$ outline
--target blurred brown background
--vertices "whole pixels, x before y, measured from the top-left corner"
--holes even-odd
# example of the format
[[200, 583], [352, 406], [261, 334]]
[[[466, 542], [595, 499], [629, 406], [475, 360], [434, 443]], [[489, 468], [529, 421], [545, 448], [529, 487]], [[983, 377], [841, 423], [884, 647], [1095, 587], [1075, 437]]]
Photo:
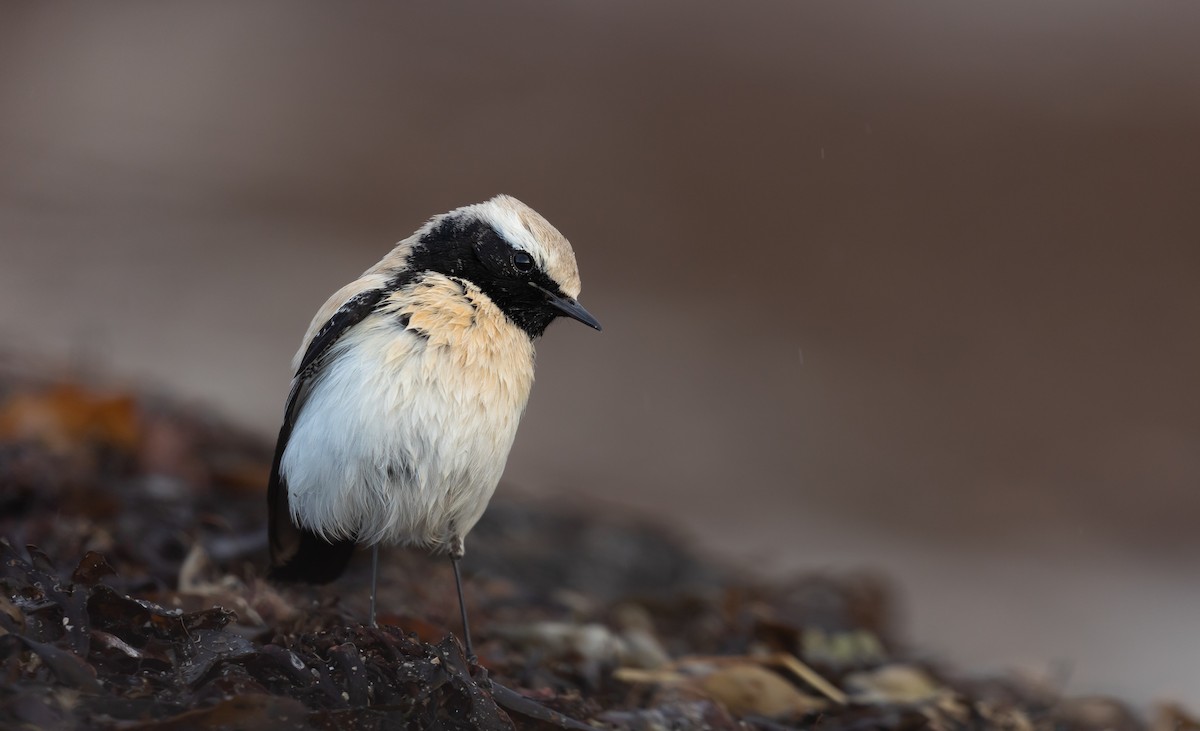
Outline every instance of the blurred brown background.
[[1142, 704], [1165, 694], [1200, 705], [1200, 209], [1195, 200], [1200, 171], [1200, 5], [1090, 2], [812, 4], [788, 2], [214, 3], [5, 4], [0, 12], [0, 332], [6, 351], [70, 360], [207, 401], [268, 436], [277, 428], [292, 353], [315, 307], [432, 214], [508, 191], [539, 209], [576, 244], [585, 285], [582, 300], [606, 325], [602, 336], [573, 324], [556, 324], [539, 347], [539, 382], [506, 475], [511, 492], [663, 515], [712, 552], [769, 574], [864, 567], [887, 573], [903, 594], [906, 632], [917, 647], [971, 669], [1060, 668], [1070, 692], [1113, 691]]

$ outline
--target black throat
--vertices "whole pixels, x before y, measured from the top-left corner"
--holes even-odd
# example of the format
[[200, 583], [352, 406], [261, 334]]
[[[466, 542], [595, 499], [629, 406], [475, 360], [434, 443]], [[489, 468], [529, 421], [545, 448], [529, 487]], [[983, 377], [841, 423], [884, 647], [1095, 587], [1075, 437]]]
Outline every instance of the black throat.
[[558, 284], [537, 267], [525, 274], [501, 265], [510, 259], [514, 249], [490, 224], [479, 220], [447, 217], [418, 241], [408, 259], [405, 272], [392, 281], [390, 288], [403, 286], [424, 272], [433, 272], [466, 280], [477, 286], [506, 316], [532, 339], [540, 337], [552, 321], [563, 313], [547, 302], [546, 296], [533, 285], [560, 296], [564, 296]]

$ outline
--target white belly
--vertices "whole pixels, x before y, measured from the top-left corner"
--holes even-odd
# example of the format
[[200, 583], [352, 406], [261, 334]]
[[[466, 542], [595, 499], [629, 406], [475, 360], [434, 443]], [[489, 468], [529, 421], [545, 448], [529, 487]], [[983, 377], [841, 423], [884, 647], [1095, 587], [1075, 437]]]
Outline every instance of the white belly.
[[513, 326], [490, 318], [473, 318], [461, 328], [437, 327], [421, 336], [398, 328], [394, 317], [373, 316], [346, 335], [303, 402], [281, 464], [293, 517], [299, 524], [329, 538], [352, 538], [367, 544], [386, 542], [443, 550], [457, 538], [463, 538], [480, 518], [501, 476], [533, 381], [533, 346], [527, 337]]

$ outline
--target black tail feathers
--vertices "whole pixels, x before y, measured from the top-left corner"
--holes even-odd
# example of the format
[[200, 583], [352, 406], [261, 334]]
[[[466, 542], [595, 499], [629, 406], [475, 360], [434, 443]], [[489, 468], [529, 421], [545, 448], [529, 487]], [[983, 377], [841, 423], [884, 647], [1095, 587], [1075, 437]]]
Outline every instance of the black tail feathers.
[[336, 579], [343, 573], [355, 550], [356, 544], [353, 540], [343, 540], [331, 543], [308, 531], [301, 529], [298, 549], [283, 563], [270, 568], [268, 578], [279, 581], [321, 584], [329, 583]]

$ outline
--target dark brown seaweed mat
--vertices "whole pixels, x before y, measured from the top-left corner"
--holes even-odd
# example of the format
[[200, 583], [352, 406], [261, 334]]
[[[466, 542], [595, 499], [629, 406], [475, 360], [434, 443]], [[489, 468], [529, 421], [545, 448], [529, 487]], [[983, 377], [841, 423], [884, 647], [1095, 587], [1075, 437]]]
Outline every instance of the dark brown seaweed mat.
[[[888, 588], [877, 576], [805, 577], [781, 586], [756, 582], [693, 557], [658, 526], [497, 499], [470, 539], [466, 564], [468, 596], [480, 659], [469, 664], [458, 641], [455, 598], [446, 561], [400, 551], [383, 552], [380, 627], [364, 626], [370, 561], [358, 556], [344, 578], [327, 587], [275, 586], [261, 578], [266, 560], [264, 489], [271, 446], [199, 410], [166, 399], [70, 383], [51, 383], [9, 373], [0, 384], [0, 728], [95, 729], [499, 729], [522, 728], [735, 729], [1005, 729], [1144, 728], [1144, 724], [1114, 700], [1061, 698], [1051, 690], [1010, 681], [963, 681], [907, 658], [895, 639]], [[1170, 708], [1160, 721], [1174, 728], [1192, 721]]]

